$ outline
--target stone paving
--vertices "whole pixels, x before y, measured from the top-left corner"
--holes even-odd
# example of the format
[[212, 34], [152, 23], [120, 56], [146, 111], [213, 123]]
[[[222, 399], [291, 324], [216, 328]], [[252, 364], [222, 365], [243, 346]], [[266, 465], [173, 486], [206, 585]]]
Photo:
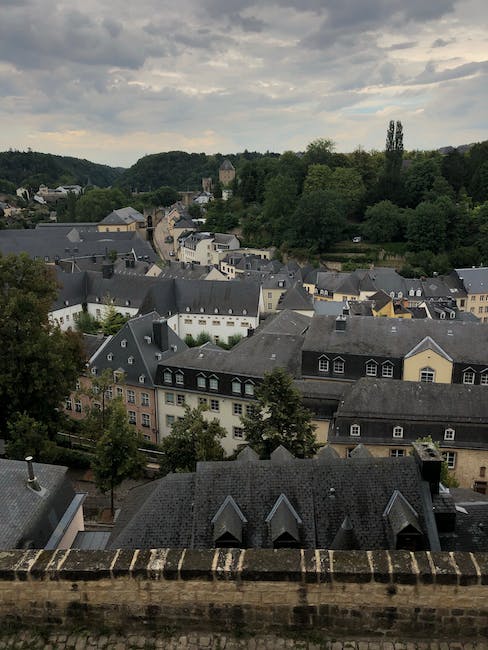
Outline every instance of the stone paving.
[[95, 634], [88, 632], [44, 634], [24, 631], [5, 635], [0, 632], [0, 649], [37, 650], [95, 650], [99, 649], [110, 650], [150, 650], [155, 649], [174, 650], [285, 650], [289, 647], [304, 650], [488, 650], [488, 640], [407, 640], [401, 641], [382, 638], [371, 638], [367, 640], [352, 639], [348, 640], [327, 639], [301, 640], [268, 635], [245, 638], [236, 638], [219, 634], [191, 633], [180, 635], [160, 637], [156, 635], [140, 634], [115, 635], [111, 634]]

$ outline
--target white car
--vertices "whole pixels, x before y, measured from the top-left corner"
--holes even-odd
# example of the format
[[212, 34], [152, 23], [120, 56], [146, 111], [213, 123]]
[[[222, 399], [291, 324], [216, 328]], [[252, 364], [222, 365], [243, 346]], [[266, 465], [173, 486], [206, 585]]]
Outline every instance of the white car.
[[353, 237], [352, 242], [355, 243], [360, 243], [362, 240], [361, 236], [355, 236], [357, 237]]

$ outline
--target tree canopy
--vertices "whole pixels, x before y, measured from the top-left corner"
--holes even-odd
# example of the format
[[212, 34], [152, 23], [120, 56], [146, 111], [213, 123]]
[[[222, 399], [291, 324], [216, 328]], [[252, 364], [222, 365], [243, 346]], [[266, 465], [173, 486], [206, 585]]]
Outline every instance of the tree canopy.
[[48, 313], [57, 294], [57, 286], [53, 272], [41, 261], [32, 260], [26, 255], [0, 255], [0, 339], [2, 343], [0, 354], [0, 431], [6, 431], [7, 423], [11, 423], [16, 413], [23, 413], [54, 431], [60, 417], [58, 407], [74, 386], [83, 365], [83, 359], [80, 335], [71, 331], [63, 332], [48, 321]]
[[311, 422], [311, 414], [303, 405], [300, 393], [293, 385], [291, 376], [282, 368], [277, 368], [269, 373], [265, 373], [263, 382], [255, 391], [256, 402], [251, 404], [250, 413], [241, 417], [247, 444], [251, 446], [262, 458], [268, 458], [273, 450], [282, 445], [297, 457], [306, 458], [314, 455], [318, 447], [314, 432], [314, 427]]
[[187, 404], [184, 416], [173, 424], [171, 433], [163, 440], [161, 446], [164, 453], [164, 460], [162, 466], [164, 472], [188, 472], [195, 471], [197, 462], [201, 461], [222, 460], [224, 456], [224, 450], [220, 441], [226, 434], [218, 419], [214, 418], [209, 420], [203, 416], [207, 409], [204, 405], [191, 409]]

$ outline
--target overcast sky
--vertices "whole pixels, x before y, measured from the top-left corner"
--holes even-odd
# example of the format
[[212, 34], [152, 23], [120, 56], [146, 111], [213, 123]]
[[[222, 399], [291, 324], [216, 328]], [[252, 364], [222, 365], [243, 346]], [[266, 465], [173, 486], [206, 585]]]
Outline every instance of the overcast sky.
[[488, 139], [488, 0], [212, 0], [87, 0], [83, 2], [47, 0], [0, 0], [0, 150], [31, 148], [35, 150], [77, 156], [114, 165], [129, 166], [145, 154], [177, 149], [195, 152], [215, 152], [303, 150], [310, 141], [321, 136], [335, 140], [338, 151], [348, 152], [360, 145], [367, 149], [383, 149], [389, 119], [403, 121], [405, 148], [434, 148]]

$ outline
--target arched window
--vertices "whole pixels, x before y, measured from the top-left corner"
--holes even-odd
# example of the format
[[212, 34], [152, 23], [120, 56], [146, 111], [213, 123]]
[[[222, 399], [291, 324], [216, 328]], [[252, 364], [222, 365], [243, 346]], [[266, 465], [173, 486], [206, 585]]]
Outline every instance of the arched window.
[[373, 376], [373, 377], [377, 376], [377, 364], [378, 363], [373, 360], [369, 360], [366, 364], [366, 376]]
[[419, 379], [421, 382], [432, 383], [435, 381], [435, 370], [429, 367], [425, 367], [420, 370]]

